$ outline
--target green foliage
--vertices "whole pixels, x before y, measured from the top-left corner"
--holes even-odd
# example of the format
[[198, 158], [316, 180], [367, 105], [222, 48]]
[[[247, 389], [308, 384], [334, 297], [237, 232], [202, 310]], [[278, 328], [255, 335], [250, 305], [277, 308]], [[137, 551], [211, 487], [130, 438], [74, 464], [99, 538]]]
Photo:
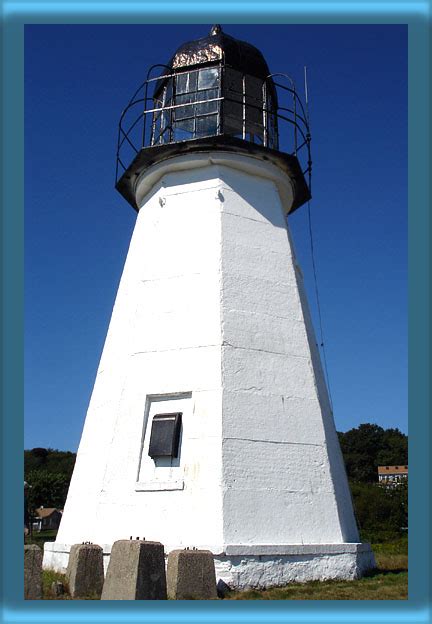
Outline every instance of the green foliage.
[[37, 448], [24, 451], [24, 477], [31, 487], [28, 492], [28, 506], [31, 511], [42, 505], [46, 507], [64, 508], [66, 497], [76, 458], [76, 454], [71, 452], [66, 452], [50, 449]]
[[402, 555], [406, 557], [406, 566], [407, 568], [408, 544], [408, 536], [406, 532], [402, 537], [400, 537], [394, 541], [390, 540], [386, 542], [378, 543], [373, 543], [372, 548], [376, 558], [385, 557], [389, 557], [397, 555]]
[[356, 482], [373, 483], [377, 482], [377, 466], [382, 465], [406, 465], [408, 461], [408, 437], [397, 429], [385, 429], [375, 424], [365, 423], [344, 433], [338, 432], [339, 439], [349, 479]]
[[[71, 600], [70, 596], [68, 583], [66, 575], [61, 574], [52, 570], [43, 570], [42, 575], [42, 595], [44, 600]], [[61, 582], [64, 587], [64, 593], [59, 596], [54, 596], [52, 589], [52, 584], [55, 582]]]
[[63, 508], [67, 494], [70, 480], [67, 475], [59, 473], [53, 473], [46, 470], [35, 470], [28, 473], [27, 479], [28, 483], [32, 486], [28, 495], [29, 508], [34, 509], [42, 505], [45, 507]]
[[375, 424], [365, 423], [344, 433], [338, 432], [341, 448], [344, 458], [351, 489], [355, 511], [361, 534], [362, 540], [375, 543], [391, 542], [403, 535], [408, 523], [408, 486], [405, 482], [389, 488], [378, 484], [378, 473], [377, 469], [379, 465], [406, 465], [408, 461], [408, 437], [397, 429], [385, 429]]
[[408, 488], [406, 483], [402, 483], [394, 487], [385, 487], [377, 483], [373, 484], [351, 482], [350, 486], [357, 518], [363, 541], [376, 543], [391, 542], [403, 535], [408, 523]]
[[291, 583], [285, 587], [273, 588], [266, 590], [251, 590], [240, 592], [229, 592], [224, 598], [230, 600], [406, 600], [408, 596], [408, 575], [406, 571], [387, 571], [377, 570], [358, 580], [340, 581], [333, 580], [329, 581], [315, 581], [304, 583]]
[[24, 468], [25, 480], [31, 483], [27, 477], [29, 473], [39, 470], [43, 470], [53, 473], [59, 473], [64, 475], [70, 479], [72, 475], [73, 469], [75, 464], [76, 454], [68, 451], [60, 451], [52, 449], [35, 448], [35, 449], [24, 451]]
[[25, 544], [29, 545], [31, 544], [35, 544], [43, 550], [45, 542], [54, 542], [56, 538], [57, 533], [57, 529], [50, 529], [48, 530], [44, 530], [40, 532], [34, 531], [30, 534], [26, 536], [25, 540]]

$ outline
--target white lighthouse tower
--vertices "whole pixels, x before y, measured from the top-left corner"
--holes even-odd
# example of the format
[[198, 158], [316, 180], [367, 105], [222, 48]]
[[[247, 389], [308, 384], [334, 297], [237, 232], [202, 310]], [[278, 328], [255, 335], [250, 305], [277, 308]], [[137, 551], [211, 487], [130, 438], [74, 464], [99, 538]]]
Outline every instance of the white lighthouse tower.
[[302, 150], [310, 167], [308, 125], [296, 89], [281, 76], [272, 76], [261, 53], [251, 45], [232, 38], [215, 25], [207, 37], [182, 45], [158, 75], [152, 70], [123, 113], [119, 129], [117, 189], [137, 211], [137, 220], [122, 276], [85, 423], [57, 542], [45, 545], [44, 566], [64, 570], [71, 544], [89, 541], [102, 545], [107, 559], [114, 541], [132, 536], [163, 542], [166, 551], [189, 546], [213, 551], [218, 578], [233, 587], [268, 586], [295, 580], [354, 578], [374, 564], [369, 545], [360, 544], [349, 489], [299, 270], [285, 219], [311, 197], [300, 162]]

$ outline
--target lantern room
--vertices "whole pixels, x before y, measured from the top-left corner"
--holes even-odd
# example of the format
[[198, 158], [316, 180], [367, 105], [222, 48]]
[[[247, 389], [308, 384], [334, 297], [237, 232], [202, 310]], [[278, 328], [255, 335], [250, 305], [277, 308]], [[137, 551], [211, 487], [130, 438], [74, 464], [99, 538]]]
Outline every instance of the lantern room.
[[182, 44], [166, 65], [157, 65], [150, 68], [146, 80], [136, 91], [121, 116], [118, 135], [116, 186], [120, 193], [137, 209], [134, 198], [134, 185], [141, 173], [153, 164], [180, 154], [213, 150], [246, 153], [257, 158], [273, 161], [290, 177], [294, 190], [294, 201], [291, 212], [310, 199], [310, 175], [311, 171], [310, 134], [307, 114], [291, 78], [285, 74], [272, 74], [261, 52], [250, 44], [236, 39], [225, 33], [219, 25], [214, 25], [208, 36]]
[[151, 138], [151, 145], [166, 143], [224, 134], [276, 149], [278, 145], [277, 120], [276, 114], [277, 102], [274, 84], [263, 56], [256, 48], [247, 43], [238, 41], [222, 32], [221, 27], [216, 24], [207, 37], [184, 44], [178, 49], [169, 63], [170, 75], [158, 81], [153, 98], [155, 108]]

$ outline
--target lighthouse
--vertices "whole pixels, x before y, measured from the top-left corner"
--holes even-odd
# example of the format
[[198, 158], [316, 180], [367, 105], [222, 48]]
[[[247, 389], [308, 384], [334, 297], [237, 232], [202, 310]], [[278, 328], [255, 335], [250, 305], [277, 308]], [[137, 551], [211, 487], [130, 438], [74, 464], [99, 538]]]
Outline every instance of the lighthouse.
[[97, 373], [57, 541], [45, 544], [44, 566], [65, 571], [71, 545], [89, 541], [103, 546], [106, 565], [113, 542], [133, 536], [162, 542], [166, 553], [179, 548], [209, 549], [214, 555], [217, 578], [233, 588], [260, 587], [324, 578], [356, 578], [375, 563], [369, 545], [360, 543], [349, 489], [305, 294], [287, 223], [287, 216], [310, 200], [310, 136], [307, 115], [293, 82], [285, 74], [272, 75], [260, 50], [231, 36], [215, 25], [207, 36], [180, 46], [166, 65], [153, 66], [125, 109], [119, 123], [116, 188], [138, 214]]

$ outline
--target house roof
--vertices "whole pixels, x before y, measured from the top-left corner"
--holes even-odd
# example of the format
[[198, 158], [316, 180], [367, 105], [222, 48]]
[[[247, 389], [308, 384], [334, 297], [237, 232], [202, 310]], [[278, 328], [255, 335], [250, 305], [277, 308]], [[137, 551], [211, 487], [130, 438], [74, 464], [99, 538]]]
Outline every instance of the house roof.
[[53, 513], [55, 512], [59, 512], [60, 511], [56, 508], [50, 508], [40, 507], [35, 510], [35, 515], [39, 517], [40, 518], [45, 518], [49, 516]]
[[378, 474], [407, 474], [408, 472], [408, 467], [407, 465], [403, 465], [401, 466], [378, 466]]

